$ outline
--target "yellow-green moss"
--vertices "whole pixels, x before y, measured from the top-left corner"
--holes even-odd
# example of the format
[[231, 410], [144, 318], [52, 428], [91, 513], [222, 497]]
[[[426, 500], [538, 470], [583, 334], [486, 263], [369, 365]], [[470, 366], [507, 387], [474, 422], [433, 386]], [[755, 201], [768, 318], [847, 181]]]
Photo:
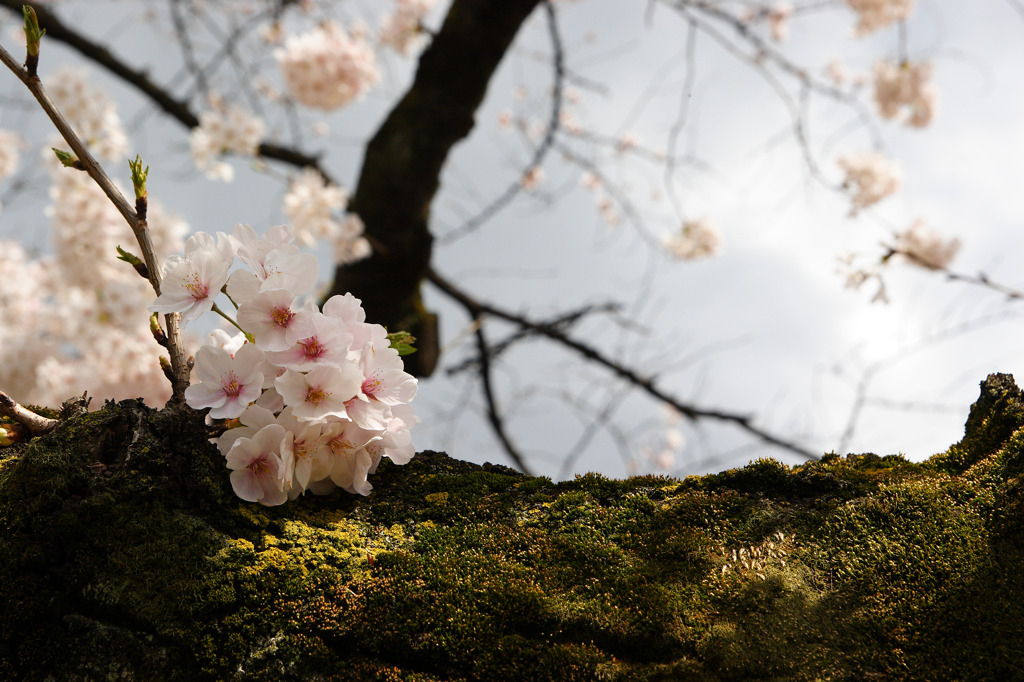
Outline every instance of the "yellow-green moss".
[[[1024, 679], [1024, 626], [1016, 614], [1024, 595], [1024, 434], [1004, 427], [1016, 417], [1011, 399], [976, 404], [971, 419], [985, 434], [968, 433], [959, 447], [918, 466], [898, 456], [830, 456], [797, 468], [766, 459], [721, 474], [678, 480], [649, 476], [616, 481], [593, 473], [558, 485], [492, 465], [476, 466], [427, 451], [402, 468], [382, 463], [371, 496], [309, 496], [275, 509], [241, 503], [231, 492], [221, 456], [206, 441], [202, 426], [183, 415], [153, 413], [137, 402], [120, 403], [72, 420], [21, 450], [0, 453], [0, 679], [364, 680], [997, 679]], [[1013, 392], [999, 379], [983, 389], [1004, 398]]]

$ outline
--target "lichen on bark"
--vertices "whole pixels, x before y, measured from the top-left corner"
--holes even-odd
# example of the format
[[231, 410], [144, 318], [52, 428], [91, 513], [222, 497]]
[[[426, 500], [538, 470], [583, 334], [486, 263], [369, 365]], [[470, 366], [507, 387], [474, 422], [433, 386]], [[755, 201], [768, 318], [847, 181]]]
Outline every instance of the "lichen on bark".
[[1024, 460], [1024, 431], [1017, 431], [1019, 390], [1006, 375], [986, 379], [961, 444], [919, 465], [896, 455], [829, 456], [796, 468], [766, 458], [720, 474], [679, 480], [651, 475], [615, 481], [593, 473], [557, 484], [494, 465], [477, 466], [425, 451], [404, 467], [381, 465], [371, 496], [309, 496], [275, 509], [241, 502], [231, 492], [222, 457], [206, 440], [205, 428], [185, 413], [157, 413], [132, 400], [68, 420], [54, 432], [1, 455], [0, 485], [0, 679], [490, 680], [495, 679], [1019, 679], [1024, 677], [1024, 627], [1016, 612], [1024, 594], [1024, 499], [1019, 478]]

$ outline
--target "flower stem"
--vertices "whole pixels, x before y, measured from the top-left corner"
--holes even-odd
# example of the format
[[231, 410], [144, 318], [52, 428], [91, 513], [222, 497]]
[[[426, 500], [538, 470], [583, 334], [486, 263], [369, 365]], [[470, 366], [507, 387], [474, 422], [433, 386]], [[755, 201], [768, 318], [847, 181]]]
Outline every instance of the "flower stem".
[[253, 335], [247, 332], [239, 326], [237, 322], [224, 312], [215, 304], [213, 304], [212, 309], [213, 312], [218, 314], [245, 335], [246, 338], [249, 342], [254, 343], [254, 339]]

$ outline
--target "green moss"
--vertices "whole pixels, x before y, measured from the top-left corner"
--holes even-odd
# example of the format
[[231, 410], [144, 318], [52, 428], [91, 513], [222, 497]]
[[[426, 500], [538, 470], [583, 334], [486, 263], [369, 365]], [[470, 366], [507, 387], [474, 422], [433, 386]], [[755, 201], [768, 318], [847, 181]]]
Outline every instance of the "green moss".
[[1016, 679], [1024, 677], [1024, 626], [1015, 613], [1024, 596], [1024, 431], [1004, 433], [1017, 414], [1012, 391], [1006, 388], [982, 416], [976, 405], [963, 443], [921, 465], [897, 456], [829, 456], [796, 468], [766, 458], [721, 474], [677, 480], [648, 476], [616, 481], [593, 473], [558, 485], [493, 465], [477, 466], [425, 451], [404, 468], [382, 463], [371, 496], [306, 497], [275, 509], [242, 503], [231, 493], [222, 458], [188, 414], [156, 413], [132, 400], [72, 419], [43, 439], [0, 453], [0, 672], [1, 679], [491, 680], [862, 679]]

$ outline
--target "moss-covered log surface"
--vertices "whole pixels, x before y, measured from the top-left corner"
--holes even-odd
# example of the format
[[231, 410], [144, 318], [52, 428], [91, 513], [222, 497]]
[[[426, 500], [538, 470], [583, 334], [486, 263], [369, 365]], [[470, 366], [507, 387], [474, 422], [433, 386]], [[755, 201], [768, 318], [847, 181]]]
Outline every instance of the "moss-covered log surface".
[[338, 494], [267, 508], [241, 502], [232, 494], [222, 459], [194, 423], [128, 401], [68, 420], [57, 431], [0, 455], [0, 679], [293, 680], [1024, 679], [1024, 486], [1024, 399], [1010, 376], [991, 375], [970, 415], [964, 441], [921, 464], [896, 456], [833, 456], [793, 469], [768, 459], [719, 474], [680, 480], [649, 476], [616, 481], [592, 474], [558, 485], [497, 466], [477, 466], [426, 451], [405, 467], [382, 465], [369, 498]]

